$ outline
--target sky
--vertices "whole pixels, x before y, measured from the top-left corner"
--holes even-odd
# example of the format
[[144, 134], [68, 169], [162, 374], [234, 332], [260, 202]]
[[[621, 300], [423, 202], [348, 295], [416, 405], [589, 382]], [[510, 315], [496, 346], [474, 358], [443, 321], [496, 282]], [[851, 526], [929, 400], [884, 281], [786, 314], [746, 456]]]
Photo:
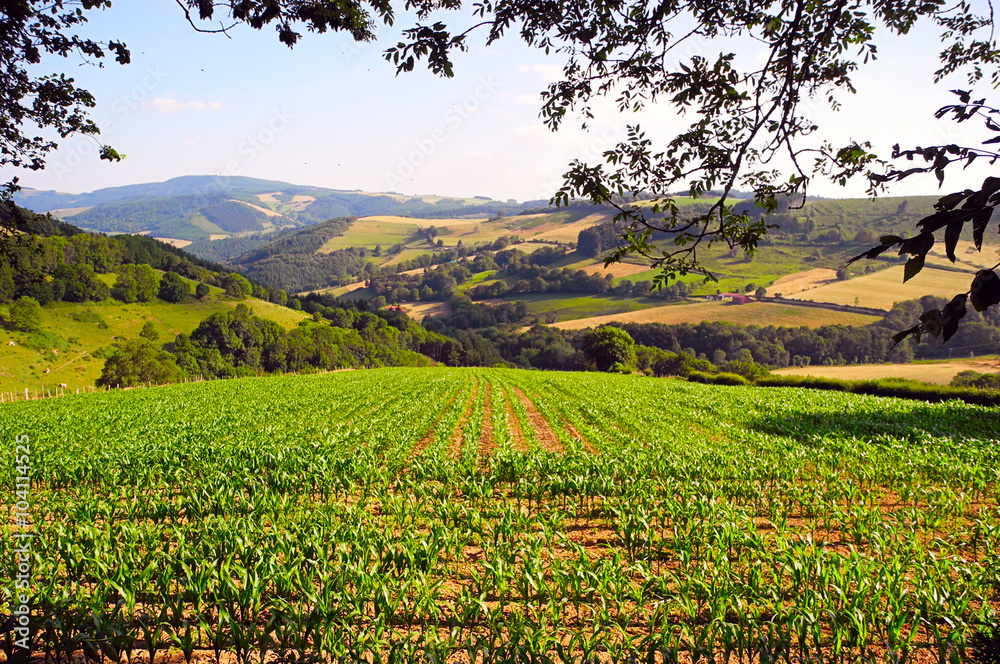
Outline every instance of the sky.
[[[91, 116], [103, 130], [99, 140], [80, 136], [64, 139], [42, 172], [0, 168], [0, 178], [20, 177], [22, 186], [78, 193], [111, 186], [160, 181], [183, 175], [239, 175], [340, 189], [523, 200], [548, 199], [558, 188], [571, 159], [594, 163], [625, 134], [625, 124], [639, 121], [653, 139], [666, 141], [690, 122], [664, 103], [623, 117], [609, 100], [600, 102], [587, 132], [574, 117], [554, 134], [540, 121], [540, 91], [561, 73], [560, 59], [523, 45], [515, 35], [485, 48], [483, 34], [472, 35], [469, 53], [457, 54], [455, 78], [440, 78], [421, 68], [398, 76], [381, 54], [413, 19], [399, 14], [394, 28], [380, 27], [376, 43], [357, 44], [347, 35], [306, 33], [293, 50], [279, 43], [273, 29], [236, 28], [228, 35], [195, 33], [174, 0], [115, 0], [110, 10], [89, 12], [88, 37], [123, 40], [131, 50], [132, 63], [124, 67], [111, 61], [99, 68], [75, 58], [44, 60], [39, 72], [65, 71], [99, 100]], [[965, 87], [962, 79], [932, 85], [939, 42], [932, 31], [919, 29], [904, 38], [879, 33], [879, 59], [854, 76], [858, 95], [842, 95], [843, 107], [836, 113], [817, 103], [814, 117], [823, 129], [822, 138], [868, 140], [885, 153], [897, 142], [905, 146], [983, 140], [974, 128], [933, 119], [933, 110], [954, 100], [948, 88]], [[894, 186], [890, 195], [938, 194], [933, 176], [916, 176]], [[845, 187], [815, 181], [809, 193], [831, 197], [865, 196], [863, 181]], [[949, 174], [944, 191], [978, 185], [988, 171], [979, 166], [971, 172]], [[100, 143], [109, 143], [127, 158], [113, 165], [97, 159]], [[726, 44], [707, 42], [688, 45], [685, 55], [717, 53]], [[744, 43], [734, 46], [746, 61], [761, 57]], [[460, 16], [451, 15], [456, 26], [464, 24]]]

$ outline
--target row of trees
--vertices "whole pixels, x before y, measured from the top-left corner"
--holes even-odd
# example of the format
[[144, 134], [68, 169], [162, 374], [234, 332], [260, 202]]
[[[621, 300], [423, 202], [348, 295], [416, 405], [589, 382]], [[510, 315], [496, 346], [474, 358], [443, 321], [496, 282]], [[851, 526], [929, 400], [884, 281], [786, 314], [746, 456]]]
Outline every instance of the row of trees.
[[106, 363], [97, 385], [111, 387], [141, 384], [177, 382], [186, 378], [225, 378], [283, 372], [301, 372], [385, 366], [427, 366], [432, 359], [457, 365], [462, 362], [461, 346], [453, 340], [428, 332], [408, 318], [319, 305], [312, 306], [314, 318], [287, 332], [275, 322], [256, 316], [248, 306], [239, 303], [235, 308], [208, 316], [190, 335], [182, 334], [159, 347], [151, 339], [142, 337], [124, 343]]

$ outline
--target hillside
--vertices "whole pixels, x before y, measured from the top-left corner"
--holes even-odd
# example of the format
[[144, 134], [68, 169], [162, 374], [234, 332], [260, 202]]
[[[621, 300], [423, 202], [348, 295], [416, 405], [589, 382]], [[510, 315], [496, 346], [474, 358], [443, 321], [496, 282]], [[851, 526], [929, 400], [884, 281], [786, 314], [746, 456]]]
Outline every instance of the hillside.
[[[932, 403], [790, 388], [723, 387], [633, 376], [501, 370], [385, 369], [309, 376], [277, 376], [130, 390], [0, 406], [0, 445], [7, 456], [27, 459], [0, 467], [0, 484], [13, 487], [27, 463], [32, 476], [29, 507], [45, 513], [8, 528], [31, 532], [31, 573], [65, 597], [35, 617], [43, 630], [69, 624], [59, 647], [80, 651], [96, 633], [111, 653], [134, 647], [150, 632], [149, 615], [163, 615], [142, 657], [155, 661], [291, 661], [310, 653], [365, 662], [692, 661], [703, 652], [769, 652], [782, 661], [969, 661], [997, 610], [998, 495], [1000, 412], [955, 401]], [[0, 537], [0, 557], [13, 558], [19, 539]]]
[[[26, 189], [14, 195], [17, 204], [37, 212], [50, 212], [87, 230], [120, 233], [143, 233], [182, 244], [201, 240], [207, 242], [233, 236], [263, 235], [282, 229], [303, 227], [337, 217], [383, 215], [405, 215], [431, 218], [472, 214], [489, 216], [521, 206], [480, 197], [404, 196], [400, 194], [339, 190], [242, 177], [186, 176], [162, 182], [115, 187], [82, 194]], [[191, 249], [199, 254], [198, 246]]]
[[[177, 304], [162, 302], [126, 304], [113, 301], [77, 303], [54, 302], [42, 309], [42, 320], [38, 330], [30, 333], [0, 328], [0, 392], [23, 392], [26, 387], [32, 391], [44, 387], [51, 390], [64, 382], [71, 391], [92, 386], [100, 375], [108, 352], [113, 352], [115, 343], [138, 338], [144, 324], [151, 322], [159, 336], [158, 344], [170, 341], [179, 333], [190, 334], [202, 320], [215, 313], [233, 309], [241, 300], [225, 297], [217, 287], [211, 295], [203, 299]], [[260, 300], [251, 299], [243, 301], [257, 315], [291, 329], [310, 316], [305, 313]], [[0, 306], [0, 315], [9, 316], [9, 306]]]

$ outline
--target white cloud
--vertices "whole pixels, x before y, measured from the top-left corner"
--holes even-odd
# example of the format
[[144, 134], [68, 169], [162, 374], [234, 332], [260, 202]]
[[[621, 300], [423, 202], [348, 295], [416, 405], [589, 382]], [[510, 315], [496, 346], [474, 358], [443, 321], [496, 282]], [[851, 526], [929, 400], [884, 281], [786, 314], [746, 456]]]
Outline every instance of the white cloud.
[[222, 103], [215, 101], [192, 101], [186, 102], [173, 98], [157, 98], [149, 102], [143, 102], [143, 107], [162, 113], [178, 113], [188, 109], [197, 110], [208, 110], [217, 111], [222, 110]]

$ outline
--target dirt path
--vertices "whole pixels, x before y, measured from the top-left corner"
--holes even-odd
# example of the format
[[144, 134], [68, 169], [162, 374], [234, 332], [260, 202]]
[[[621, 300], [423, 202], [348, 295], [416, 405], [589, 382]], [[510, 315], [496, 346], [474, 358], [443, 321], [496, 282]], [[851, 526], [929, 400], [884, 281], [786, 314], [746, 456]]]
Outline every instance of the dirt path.
[[88, 354], [89, 351], [82, 351], [79, 355], [68, 361], [62, 365], [52, 370], [54, 371], [59, 371], [71, 364], [77, 360]]
[[565, 452], [564, 447], [555, 434], [548, 422], [535, 406], [533, 402], [520, 390], [516, 388], [512, 388], [525, 407], [537, 441], [542, 448], [549, 452], [561, 454]]

